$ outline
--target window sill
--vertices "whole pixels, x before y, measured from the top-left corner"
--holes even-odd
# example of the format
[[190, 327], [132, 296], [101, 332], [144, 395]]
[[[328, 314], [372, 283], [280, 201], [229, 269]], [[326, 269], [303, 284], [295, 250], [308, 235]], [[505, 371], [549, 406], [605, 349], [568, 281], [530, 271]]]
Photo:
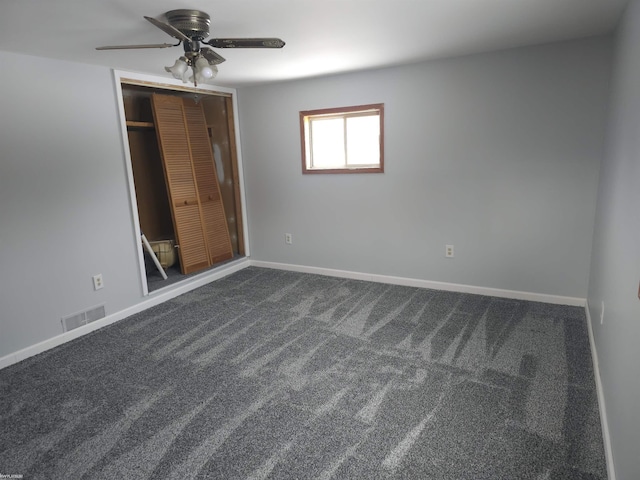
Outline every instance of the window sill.
[[310, 169], [304, 168], [302, 174], [347, 174], [370, 173], [384, 173], [384, 169], [381, 167], [368, 167], [364, 168], [348, 168], [326, 169]]

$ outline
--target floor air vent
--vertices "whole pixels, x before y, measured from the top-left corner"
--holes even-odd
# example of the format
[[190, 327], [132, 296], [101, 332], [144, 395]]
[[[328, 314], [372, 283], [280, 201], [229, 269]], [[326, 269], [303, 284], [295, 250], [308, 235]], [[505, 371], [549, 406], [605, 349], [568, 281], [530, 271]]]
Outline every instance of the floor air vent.
[[62, 318], [63, 331], [66, 332], [77, 328], [81, 326], [95, 321], [105, 317], [106, 316], [104, 304], [85, 311]]

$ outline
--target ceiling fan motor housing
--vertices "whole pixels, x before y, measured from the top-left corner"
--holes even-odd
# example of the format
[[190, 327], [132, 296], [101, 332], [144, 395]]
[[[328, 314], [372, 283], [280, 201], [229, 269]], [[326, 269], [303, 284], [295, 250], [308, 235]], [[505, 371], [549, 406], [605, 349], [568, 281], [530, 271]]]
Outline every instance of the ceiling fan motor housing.
[[193, 40], [198, 41], [202, 40], [209, 36], [210, 16], [206, 13], [198, 10], [182, 9], [168, 11], [165, 15], [169, 24], [174, 27]]

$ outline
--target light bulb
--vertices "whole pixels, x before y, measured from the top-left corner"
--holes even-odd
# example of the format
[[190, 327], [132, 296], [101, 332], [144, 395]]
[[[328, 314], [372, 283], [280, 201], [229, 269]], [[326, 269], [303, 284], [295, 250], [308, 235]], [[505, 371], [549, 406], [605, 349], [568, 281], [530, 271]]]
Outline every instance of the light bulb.
[[209, 65], [208, 61], [203, 57], [199, 57], [195, 63], [196, 74], [202, 78], [209, 79], [213, 77], [213, 72]]
[[207, 66], [201, 69], [200, 68], [199, 74], [202, 78], [207, 79], [207, 80], [212, 78], [213, 76], [213, 72], [211, 68]]
[[215, 75], [217, 71], [218, 70], [209, 68], [208, 70], [212, 71], [211, 72], [211, 76], [207, 77], [199, 72], [199, 73], [196, 74], [196, 78], [199, 84], [200, 83], [212, 83], [212, 81], [215, 77]]
[[[188, 81], [197, 84], [212, 83], [211, 81], [215, 78], [218, 72], [217, 65], [209, 64], [205, 57], [200, 56], [196, 60], [192, 62], [192, 67], [193, 73], [188, 76]], [[185, 74], [185, 79], [187, 78]]]
[[195, 62], [195, 66], [196, 80], [200, 83], [206, 83], [211, 80], [216, 76], [218, 70], [215, 65], [209, 65], [209, 62], [203, 57], [199, 57]]
[[173, 75], [174, 78], [179, 79], [185, 81], [185, 73], [187, 72], [188, 66], [186, 62], [186, 57], [180, 57], [176, 61], [172, 67], [165, 67], [165, 70]]

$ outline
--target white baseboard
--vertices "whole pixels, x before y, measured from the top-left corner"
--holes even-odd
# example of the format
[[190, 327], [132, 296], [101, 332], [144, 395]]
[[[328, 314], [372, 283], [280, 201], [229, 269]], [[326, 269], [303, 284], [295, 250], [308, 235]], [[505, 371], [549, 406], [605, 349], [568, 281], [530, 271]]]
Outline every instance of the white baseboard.
[[251, 260], [252, 266], [317, 274], [336, 277], [414, 287], [483, 295], [505, 298], [574, 306], [586, 306], [586, 299], [528, 292], [492, 288], [450, 283], [384, 275], [357, 272], [308, 266]]
[[141, 302], [128, 308], [111, 314], [104, 318], [15, 352], [0, 358], [0, 369], [1, 369], [65, 343], [176, 297], [182, 294], [243, 269], [249, 266], [253, 266], [293, 271], [382, 283], [492, 296], [506, 298], [576, 306], [586, 306], [586, 299], [483, 287], [400, 277], [307, 266], [253, 260], [245, 257], [193, 278], [177, 286], [164, 288], [152, 293]]
[[4, 368], [82, 336], [164, 302], [250, 266], [250, 259], [242, 258], [187, 280], [180, 284], [163, 288], [152, 293], [139, 303], [125, 309], [109, 315], [101, 319], [30, 346], [8, 355], [0, 358], [0, 369]]
[[608, 480], [616, 480], [616, 476], [614, 467], [612, 447], [611, 443], [606, 410], [604, 392], [600, 375], [598, 358], [595, 341], [593, 333], [592, 321], [589, 308], [588, 301], [585, 307], [587, 322], [589, 339], [596, 386], [603, 439], [608, 475]]

